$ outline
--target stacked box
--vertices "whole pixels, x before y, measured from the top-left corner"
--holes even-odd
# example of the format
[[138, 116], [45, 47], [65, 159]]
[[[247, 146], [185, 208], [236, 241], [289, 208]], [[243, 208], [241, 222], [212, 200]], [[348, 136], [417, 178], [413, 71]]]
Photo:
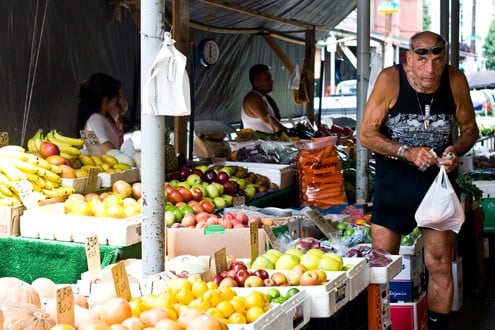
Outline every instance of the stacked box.
[[392, 329], [390, 314], [390, 308], [389, 283], [384, 284], [370, 284], [368, 287], [368, 321], [369, 329], [382, 330], [388, 330]]
[[0, 236], [20, 236], [20, 217], [25, 209], [24, 205], [20, 205], [16, 206], [0, 206]]
[[424, 290], [421, 284], [421, 276], [423, 271], [424, 257], [423, 241], [420, 235], [412, 246], [401, 246], [400, 251], [402, 258], [402, 267], [401, 272], [390, 281], [390, 295], [391, 301], [412, 301], [417, 299]]
[[426, 294], [427, 293], [423, 293], [419, 298], [413, 302], [390, 303], [390, 313], [392, 324], [393, 329], [410, 330], [424, 330], [428, 329], [427, 303]]
[[458, 257], [455, 262], [452, 262], [453, 287], [454, 288], [452, 305], [451, 308], [452, 311], [458, 311], [462, 307], [463, 301], [463, 282], [462, 261], [462, 257]]

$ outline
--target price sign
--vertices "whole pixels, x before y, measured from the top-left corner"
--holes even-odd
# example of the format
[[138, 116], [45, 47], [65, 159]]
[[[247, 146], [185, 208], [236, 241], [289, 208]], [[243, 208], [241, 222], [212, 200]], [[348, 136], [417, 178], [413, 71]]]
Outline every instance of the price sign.
[[27, 209], [35, 209], [39, 208], [38, 201], [45, 199], [41, 194], [34, 191], [32, 183], [27, 180], [19, 181], [14, 183], [17, 190], [20, 198], [22, 202]]
[[86, 184], [85, 191], [86, 193], [93, 192], [97, 190], [98, 176], [98, 169], [94, 168], [89, 168], [88, 171], [88, 176]]
[[332, 238], [335, 234], [336, 236], [337, 232], [330, 222], [330, 221], [326, 220], [318, 210], [311, 210], [307, 212], [306, 213], [306, 214], [315, 224], [327, 238]]
[[105, 153], [98, 138], [96, 134], [92, 131], [81, 130], [80, 133], [81, 137], [84, 141], [84, 143], [90, 154], [93, 155], [101, 156]]
[[9, 139], [8, 132], [0, 132], [0, 147], [2, 147], [6, 145], [8, 145], [9, 141]]
[[223, 271], [228, 269], [227, 264], [226, 250], [227, 249], [223, 248], [214, 253], [214, 257], [216, 274], [220, 274]]
[[273, 231], [271, 227], [272, 226], [264, 225], [263, 228], [265, 232], [267, 235], [268, 239], [271, 244], [272, 248], [279, 250], [281, 250], [281, 247], [277, 238], [273, 232]]
[[120, 262], [113, 266], [111, 269], [114, 282], [115, 291], [117, 296], [125, 299], [128, 301], [132, 298], [131, 294], [128, 277], [125, 267], [124, 261], [120, 261]]
[[99, 244], [97, 236], [93, 235], [94, 236], [87, 237], [85, 241], [85, 247], [87, 260], [88, 270], [93, 275], [97, 273], [101, 270], [100, 253]]
[[69, 286], [68, 286], [57, 289], [56, 294], [57, 318], [57, 322], [58, 324], [62, 323], [72, 325], [72, 327], [75, 323], [74, 304], [74, 298], [72, 288]]
[[243, 196], [234, 196], [233, 199], [233, 205], [234, 207], [239, 206], [245, 205], [245, 197]]
[[258, 241], [259, 243], [258, 232], [259, 225], [258, 221], [254, 221], [250, 223], [250, 242], [251, 262], [253, 262], [256, 258], [258, 255]]

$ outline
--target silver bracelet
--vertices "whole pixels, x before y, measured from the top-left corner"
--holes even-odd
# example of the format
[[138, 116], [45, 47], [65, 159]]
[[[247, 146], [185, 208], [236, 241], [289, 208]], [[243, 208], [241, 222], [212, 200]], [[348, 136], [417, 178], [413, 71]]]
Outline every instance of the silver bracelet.
[[409, 151], [409, 146], [405, 145], [401, 145], [398, 150], [397, 152], [397, 156], [401, 158], [405, 158], [405, 153]]

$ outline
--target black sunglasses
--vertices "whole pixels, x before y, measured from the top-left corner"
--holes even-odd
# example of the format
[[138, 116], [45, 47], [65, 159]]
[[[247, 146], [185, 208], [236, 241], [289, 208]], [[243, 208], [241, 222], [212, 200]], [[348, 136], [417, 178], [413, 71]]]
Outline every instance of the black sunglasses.
[[436, 47], [428, 48], [421, 47], [413, 49], [413, 52], [419, 55], [426, 55], [430, 52], [434, 55], [438, 55], [443, 53], [445, 50], [445, 48], [443, 47]]

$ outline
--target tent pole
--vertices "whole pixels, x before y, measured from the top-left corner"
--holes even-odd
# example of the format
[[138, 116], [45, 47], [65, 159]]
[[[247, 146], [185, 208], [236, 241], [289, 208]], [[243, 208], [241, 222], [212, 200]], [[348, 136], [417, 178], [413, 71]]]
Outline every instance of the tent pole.
[[[143, 278], [147, 278], [164, 270], [165, 243], [164, 214], [164, 186], [165, 174], [164, 165], [165, 117], [153, 115], [146, 102], [141, 101], [141, 124], [142, 140], [147, 142], [142, 144], [142, 165], [141, 178], [143, 190], [142, 248], [142, 258]], [[141, 22], [141, 90], [145, 91], [145, 85], [154, 60], [160, 49], [163, 39], [163, 28], [162, 19], [165, 9], [164, 0], [141, 0], [141, 17], [146, 17]], [[142, 96], [146, 94], [142, 92]]]

